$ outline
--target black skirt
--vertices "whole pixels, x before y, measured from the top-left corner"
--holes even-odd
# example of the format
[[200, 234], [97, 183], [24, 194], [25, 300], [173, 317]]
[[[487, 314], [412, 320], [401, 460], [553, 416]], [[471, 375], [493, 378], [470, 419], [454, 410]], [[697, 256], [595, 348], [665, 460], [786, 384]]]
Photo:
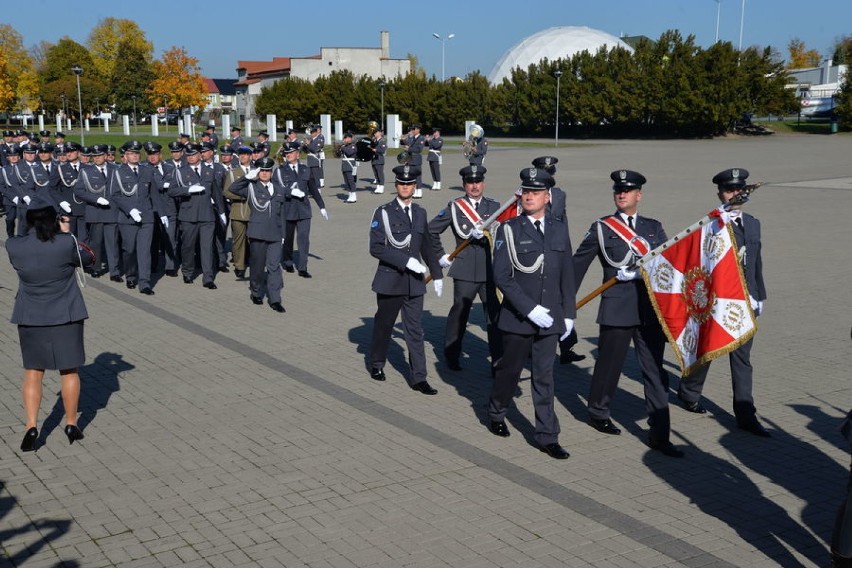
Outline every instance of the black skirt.
[[18, 326], [23, 365], [24, 369], [41, 369], [62, 370], [80, 368], [85, 362], [83, 320], [64, 324], [52, 326]]

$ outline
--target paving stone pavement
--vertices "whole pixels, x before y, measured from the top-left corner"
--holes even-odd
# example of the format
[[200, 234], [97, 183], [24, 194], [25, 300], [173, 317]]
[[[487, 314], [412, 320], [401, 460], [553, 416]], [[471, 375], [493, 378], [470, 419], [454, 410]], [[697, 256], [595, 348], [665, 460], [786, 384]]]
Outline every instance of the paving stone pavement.
[[[769, 296], [754, 347], [755, 395], [760, 418], [774, 435], [767, 441], [736, 430], [731, 407], [730, 375], [725, 360], [714, 363], [705, 392], [709, 415], [689, 414], [672, 403], [673, 441], [687, 452], [684, 460], [670, 460], [644, 446], [646, 427], [640, 372], [630, 357], [612, 412], [624, 434], [604, 436], [586, 426], [585, 401], [595, 354], [596, 300], [579, 313], [580, 352], [590, 356], [577, 365], [557, 366], [557, 407], [570, 460], [553, 461], [534, 447], [528, 381], [508, 420], [512, 437], [500, 439], [486, 431], [484, 410], [490, 386], [482, 312], [474, 310], [460, 373], [447, 370], [440, 361], [443, 327], [453, 294], [427, 296], [424, 320], [431, 382], [441, 392], [425, 398], [405, 385], [406, 355], [398, 327], [384, 384], [370, 380], [364, 363], [376, 303], [369, 287], [376, 264], [367, 251], [368, 226], [375, 206], [392, 198], [360, 191], [357, 204], [343, 204], [338, 161], [326, 162], [330, 221], [313, 220], [311, 281], [285, 274], [284, 315], [249, 302], [247, 284], [220, 273], [215, 292], [166, 277], [157, 282], [153, 298], [108, 281], [89, 279], [84, 293], [89, 311], [80, 423], [87, 438], [70, 447], [65, 440], [56, 373], [46, 377], [39, 452], [22, 455], [21, 371], [17, 332], [11, 323], [0, 327], [0, 566], [382, 567], [627, 566], [827, 566], [831, 522], [846, 488], [849, 458], [836, 427], [852, 400], [848, 367], [852, 264], [846, 218], [852, 210], [851, 138], [847, 136], [777, 136], [690, 141], [561, 142], [559, 148], [493, 147], [486, 160], [488, 193], [503, 202], [517, 186], [519, 170], [537, 155], [551, 153], [559, 158], [558, 183], [567, 190], [571, 235], [575, 246], [594, 219], [613, 210], [608, 172], [619, 167], [639, 170], [649, 178], [640, 211], [662, 221], [671, 235], [715, 206], [714, 173], [740, 165], [768, 184], [758, 190], [746, 209], [763, 220], [764, 263]], [[422, 202], [431, 216], [460, 191], [461, 154], [445, 155], [443, 191], [425, 191]], [[17, 281], [5, 254], [0, 254], [0, 313], [10, 315]], [[598, 285], [600, 270], [592, 268], [581, 293]], [[677, 376], [671, 351], [667, 353], [670, 370]]]

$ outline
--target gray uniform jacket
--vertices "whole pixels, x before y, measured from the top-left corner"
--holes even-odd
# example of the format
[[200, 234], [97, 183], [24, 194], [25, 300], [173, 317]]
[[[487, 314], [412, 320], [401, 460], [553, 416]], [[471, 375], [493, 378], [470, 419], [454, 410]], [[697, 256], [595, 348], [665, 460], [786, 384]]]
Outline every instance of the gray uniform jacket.
[[[602, 293], [597, 320], [600, 325], [629, 327], [649, 324], [657, 319], [649, 299], [647, 290], [643, 281], [639, 279], [625, 282], [619, 282]], [[603, 243], [599, 243], [597, 225], [597, 221], [590, 228], [574, 255], [574, 264], [577, 290], [591, 263], [596, 257], [600, 260], [603, 270], [603, 282], [615, 277], [619, 270], [605, 261], [602, 249], [611, 260], [619, 261], [626, 256], [630, 248], [617, 234], [607, 227], [603, 226]], [[664, 243], [667, 239], [663, 226], [658, 220], [637, 216], [635, 220], [635, 233], [646, 239], [652, 249]]]
[[26, 208], [26, 204], [22, 199], [24, 195], [34, 196], [32, 176], [28, 167], [19, 164], [8, 164], [3, 166], [2, 177], [0, 180], [0, 185], [5, 186], [3, 191], [4, 197], [8, 199], [10, 205], [14, 197], [19, 197], [19, 202], [17, 207]]
[[567, 222], [566, 213], [566, 194], [560, 187], [553, 187], [550, 191], [550, 203], [549, 208], [552, 215], [556, 218]]
[[[200, 176], [196, 174], [191, 166], [187, 162], [174, 171], [174, 182], [170, 184], [167, 194], [178, 199], [178, 220], [186, 222], [212, 222], [217, 221], [217, 214], [226, 212], [221, 186], [216, 180], [214, 169], [199, 164]], [[189, 187], [195, 184], [203, 185], [206, 190], [200, 193], [189, 194]]]
[[749, 293], [755, 300], [764, 301], [767, 297], [762, 270], [761, 239], [761, 225], [758, 219], [747, 213], [741, 213], [743, 227], [741, 228], [734, 222], [733, 227], [737, 247], [740, 251], [740, 259]]
[[350, 143], [341, 147], [341, 169], [342, 173], [351, 173], [356, 171], [357, 165], [356, 159], [357, 151], [355, 143]]
[[113, 203], [118, 207], [118, 224], [134, 225], [137, 223], [130, 216], [130, 210], [138, 209], [142, 218], [141, 224], [147, 224], [155, 222], [152, 194], [157, 189], [152, 189], [152, 169], [138, 165], [138, 174], [134, 174], [130, 166], [122, 163], [113, 174], [112, 186], [114, 193]]
[[174, 168], [173, 164], [161, 161], [156, 167], [148, 162], [141, 165], [151, 171], [151, 183], [150, 190], [152, 203], [157, 217], [165, 216], [174, 218], [177, 214], [177, 206], [174, 198], [168, 195], [168, 188], [166, 184], [174, 183]]
[[51, 169], [49, 174], [42, 163], [41, 161], [36, 161], [32, 167], [32, 169], [34, 180], [33, 180], [37, 190], [42, 189], [51, 190], [55, 181], [53, 174], [57, 168], [57, 164], [51, 161]]
[[386, 139], [383, 137], [375, 141], [374, 139], [374, 146], [375, 154], [371, 162], [374, 165], [381, 165], [385, 164], [385, 155], [387, 150], [387, 146]]
[[250, 209], [247, 232], [247, 238], [271, 242], [280, 242], [284, 237], [284, 228], [283, 213], [286, 189], [274, 177], [270, 180], [273, 190], [272, 197], [264, 184], [259, 180], [249, 180], [245, 176], [241, 176], [229, 186], [229, 192], [247, 200], [246, 204]]
[[408, 165], [417, 166], [422, 166], [422, 153], [426, 144], [425, 139], [421, 134], [409, 140], [407, 147], [407, 151], [411, 154], [411, 160]]
[[[84, 164], [77, 179], [74, 190], [74, 194], [77, 199], [86, 203], [85, 222], [90, 223], [117, 223], [117, 209], [112, 202], [113, 197], [110, 185], [112, 175], [115, 169], [114, 164], [104, 164], [106, 171], [106, 177], [100, 173], [99, 169], [93, 164]], [[97, 204], [98, 197], [103, 197], [111, 202], [107, 206]]]
[[71, 215], [81, 217], [85, 215], [85, 203], [74, 197], [74, 189], [82, 164], [78, 164], [78, 168], [76, 171], [70, 162], [60, 163], [57, 168], [52, 169], [51, 173], [53, 180], [51, 185], [53, 190], [54, 200], [57, 204], [63, 201], [67, 202], [71, 208]]
[[429, 150], [427, 161], [432, 162], [436, 162], [440, 161], [441, 153], [441, 149], [444, 143], [442, 138], [438, 137], [432, 137], [429, 142], [428, 146]]
[[87, 319], [88, 315], [83, 298], [75, 277], [74, 270], [80, 263], [80, 257], [85, 267], [94, 264], [94, 256], [81, 250], [79, 258], [77, 244], [70, 234], [57, 234], [53, 241], [44, 242], [37, 239], [35, 232], [31, 231], [25, 236], [12, 238], [5, 242], [10, 261], [18, 274], [19, 284], [11, 319], [12, 324], [38, 326], [52, 326]]
[[[475, 239], [455, 257], [447, 275], [455, 279], [472, 282], [486, 282], [491, 270], [487, 267], [491, 262], [491, 248], [487, 237]], [[456, 247], [462, 243], [464, 239], [456, 232], [452, 219], [454, 214], [460, 230], [468, 234], [473, 227], [471, 222], [457, 206], [454, 201], [449, 202], [446, 208], [441, 210], [436, 217], [431, 220], [428, 227], [432, 246], [439, 260], [445, 253], [440, 236], [448, 227], [452, 228]], [[480, 202], [478, 213], [483, 220], [487, 219], [500, 208], [500, 203], [493, 199], [483, 196]], [[467, 197], [461, 199], [469, 201]]]
[[[544, 214], [544, 237], [539, 233], [525, 215], [513, 218], [502, 224], [496, 235], [493, 265], [495, 283], [504, 296], [499, 315], [498, 328], [505, 332], [523, 335], [562, 335], [565, 331], [564, 318], [574, 319], [576, 315], [576, 302], [574, 266], [572, 260], [570, 239], [564, 222]], [[511, 227], [518, 263], [530, 267], [542, 253], [544, 258], [541, 268], [528, 274], [513, 267], [506, 241], [506, 227]], [[548, 309], [555, 323], [544, 330], [532, 323], [527, 316], [538, 304]]]
[[485, 156], [488, 150], [488, 144], [487, 140], [483, 137], [478, 140], [477, 144], [473, 147], [473, 152], [469, 158], [469, 163], [472, 165], [476, 165], [481, 166], [483, 162]]
[[324, 138], [322, 135], [318, 135], [310, 140], [306, 145], [307, 155], [307, 163], [308, 167], [313, 167], [317, 168], [321, 166], [320, 159], [320, 153], [324, 148]]
[[[293, 221], [303, 219], [308, 219], [312, 217], [312, 210], [309, 197], [313, 197], [321, 209], [325, 207], [324, 201], [318, 190], [308, 183], [310, 176], [310, 169], [301, 163], [298, 169], [298, 177], [286, 163], [277, 169], [273, 176], [285, 189], [284, 220]], [[291, 192], [294, 184], [304, 193], [305, 197], [292, 197]]]
[[[426, 210], [414, 203], [410, 204], [411, 220], [395, 198], [389, 203], [377, 208], [372, 218], [369, 242], [371, 255], [380, 261], [372, 283], [372, 289], [376, 294], [411, 296], [423, 296], [426, 291], [423, 275], [414, 273], [406, 269], [406, 265], [411, 257], [423, 261], [433, 279], [442, 279], [442, 270], [429, 240]], [[401, 243], [410, 234], [411, 239], [407, 246], [398, 249], [387, 237], [382, 212], [387, 212], [389, 226], [394, 240]]]

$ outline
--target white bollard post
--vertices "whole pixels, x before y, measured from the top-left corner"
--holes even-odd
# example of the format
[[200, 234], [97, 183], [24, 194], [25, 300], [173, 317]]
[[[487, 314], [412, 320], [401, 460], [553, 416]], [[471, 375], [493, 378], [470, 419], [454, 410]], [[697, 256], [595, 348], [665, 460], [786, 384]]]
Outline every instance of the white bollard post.
[[324, 135], [329, 138], [331, 138], [331, 114], [320, 114], [320, 125], [323, 129]]
[[61, 115], [57, 115], [56, 120], [56, 129], [59, 133], [63, 130], [62, 125], [62, 117]]
[[39, 114], [38, 117], [39, 131], [41, 131], [45, 130], [44, 121], [45, 117], [43, 114]]
[[334, 123], [334, 130], [333, 137], [329, 136], [336, 142], [341, 142], [343, 138], [343, 120], [335, 120]]
[[248, 118], [246, 118], [244, 122], [244, 138], [247, 140], [251, 138], [252, 138], [252, 119]]
[[230, 114], [222, 114], [222, 133], [220, 137], [220, 141], [230, 140], [230, 130], [231, 126], [230, 121]]
[[285, 132], [288, 132], [294, 128], [292, 120], [289, 120], [285, 121]]
[[151, 123], [151, 133], [153, 137], [159, 137], [159, 131], [158, 116], [155, 114], [150, 115]]
[[402, 123], [399, 119], [399, 114], [388, 114], [386, 117], [388, 131], [386, 134], [388, 142], [388, 147], [393, 148], [400, 148], [400, 139], [402, 135]]
[[272, 114], [267, 114], [266, 117], [267, 131], [272, 142], [277, 142], [277, 119], [276, 115]]
[[105, 134], [110, 132], [109, 125], [109, 119], [103, 119], [103, 126]]
[[129, 115], [121, 115], [123, 134], [126, 136], [130, 136], [130, 119]]
[[84, 121], [84, 127], [86, 132], [89, 132], [90, 130], [90, 122], [89, 118], [86, 118]]

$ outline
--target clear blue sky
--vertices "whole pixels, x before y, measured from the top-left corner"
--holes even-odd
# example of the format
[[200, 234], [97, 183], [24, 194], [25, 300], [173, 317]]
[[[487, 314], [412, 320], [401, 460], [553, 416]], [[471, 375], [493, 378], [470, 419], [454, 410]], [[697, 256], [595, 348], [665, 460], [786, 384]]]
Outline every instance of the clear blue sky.
[[[429, 75], [441, 76], [441, 42], [432, 37], [433, 32], [445, 37], [452, 32], [456, 37], [445, 43], [445, 75], [464, 75], [477, 69], [487, 76], [505, 51], [533, 33], [555, 26], [588, 26], [616, 35], [646, 35], [654, 40], [667, 29], [678, 29], [685, 36], [693, 33], [699, 46], [710, 46], [715, 39], [717, 6], [720, 14], [719, 38], [739, 45], [742, 0], [661, 0], [559, 0], [505, 1], [444, 0], [408, 2], [308, 1], [235, 2], [179, 0], [117, 3], [99, 1], [11, 0], [4, 6], [2, 21], [11, 24], [23, 37], [25, 47], [67, 36], [83, 44], [98, 20], [109, 16], [135, 20], [154, 44], [155, 58], [172, 45], [182, 46], [199, 59], [205, 76], [217, 78], [235, 77], [236, 60], [268, 60], [274, 57], [318, 55], [321, 47], [378, 47], [380, 30], [390, 31], [391, 56], [399, 59], [412, 52]], [[786, 57], [788, 41], [796, 36], [826, 57], [837, 38], [852, 33], [852, 0], [745, 0], [743, 46], [774, 46]]]

